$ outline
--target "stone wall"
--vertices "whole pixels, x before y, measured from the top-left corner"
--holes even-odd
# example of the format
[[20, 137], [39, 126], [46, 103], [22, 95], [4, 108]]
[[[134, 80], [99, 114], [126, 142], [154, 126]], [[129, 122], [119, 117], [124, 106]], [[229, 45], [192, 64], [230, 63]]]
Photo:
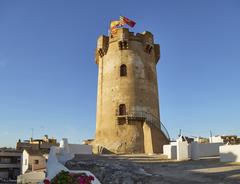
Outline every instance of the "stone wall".
[[[155, 153], [162, 152], [162, 145], [167, 143], [160, 129], [160, 121], [159, 104], [157, 80], [156, 65], [160, 56], [160, 52], [159, 45], [154, 44], [153, 36], [150, 32], [138, 33], [136, 35], [125, 28], [121, 29], [118, 29], [117, 34], [110, 37], [104, 36], [100, 36], [98, 40], [96, 56], [96, 62], [98, 65], [98, 83], [97, 104], [96, 137], [94, 144], [100, 145], [104, 147], [108, 150], [115, 153], [142, 153], [146, 151], [150, 153]], [[120, 76], [120, 68], [122, 65], [126, 65], [127, 71], [126, 76]], [[127, 112], [122, 116], [120, 113], [119, 106], [124, 103]], [[151, 127], [147, 128], [143, 123], [154, 124], [155, 129]]]

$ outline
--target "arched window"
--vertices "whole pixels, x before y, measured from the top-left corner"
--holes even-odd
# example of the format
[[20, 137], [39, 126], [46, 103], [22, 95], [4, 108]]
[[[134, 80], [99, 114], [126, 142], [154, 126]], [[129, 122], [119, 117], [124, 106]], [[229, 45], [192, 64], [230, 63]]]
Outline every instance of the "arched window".
[[120, 104], [119, 107], [119, 115], [126, 115], [126, 108], [125, 104]]
[[124, 64], [120, 66], [120, 76], [122, 77], [123, 76], [127, 76], [127, 69], [126, 64], [125, 66]]

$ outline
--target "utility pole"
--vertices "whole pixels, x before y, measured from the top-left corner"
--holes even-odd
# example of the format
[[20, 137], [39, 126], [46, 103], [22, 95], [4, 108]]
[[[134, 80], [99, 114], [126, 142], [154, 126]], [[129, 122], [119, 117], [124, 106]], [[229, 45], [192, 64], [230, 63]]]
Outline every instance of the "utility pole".
[[34, 128], [31, 128], [31, 138], [33, 138]]
[[212, 143], [212, 131], [210, 129], [210, 143]]

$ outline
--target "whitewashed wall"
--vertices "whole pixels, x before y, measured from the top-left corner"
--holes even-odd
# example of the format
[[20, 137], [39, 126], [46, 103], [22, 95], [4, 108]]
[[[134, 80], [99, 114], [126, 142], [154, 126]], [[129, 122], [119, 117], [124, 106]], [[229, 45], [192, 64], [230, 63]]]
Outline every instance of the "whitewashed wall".
[[189, 152], [190, 146], [186, 141], [177, 140], [179, 141], [175, 142], [172, 142], [168, 145], [164, 145], [163, 148], [163, 154], [166, 155], [167, 155], [168, 159], [176, 159], [180, 161], [181, 160], [186, 160], [190, 158], [190, 154], [191, 150]]
[[[67, 171], [71, 173], [85, 173], [87, 175], [92, 175], [94, 178], [94, 182], [93, 180], [92, 184], [101, 184], [97, 178], [89, 171], [81, 170], [70, 170], [64, 166], [61, 162], [59, 162], [57, 155], [56, 157], [57, 152], [59, 154], [67, 154], [69, 153], [59, 152], [60, 148], [53, 146], [52, 146], [50, 150], [50, 151], [47, 164], [47, 178], [50, 180], [56, 176], [57, 174], [63, 170], [63, 171]], [[65, 148], [64, 150], [66, 150]], [[66, 147], [66, 144], [65, 145]]]
[[56, 149], [58, 160], [60, 163], [64, 165], [66, 162], [66, 161], [70, 160], [74, 158], [75, 154], [92, 154], [92, 147], [91, 145], [75, 144], [69, 144], [67, 139], [65, 138], [63, 138], [60, 142], [60, 147]]
[[173, 145], [169, 144], [171, 145], [164, 145], [163, 148], [163, 154], [166, 155], [167, 155], [168, 159], [177, 159], [177, 145]]
[[219, 146], [223, 145], [223, 143], [202, 143], [192, 142], [191, 145], [191, 157], [193, 160], [197, 160], [201, 158], [202, 157], [208, 157], [215, 156], [219, 156]]
[[21, 167], [22, 171], [22, 175], [23, 174], [27, 171], [29, 162], [29, 160], [28, 156], [29, 156], [26, 150], [24, 150], [22, 156], [22, 160], [21, 161], [22, 167], [21, 165], [22, 169]]
[[91, 145], [75, 144], [69, 144], [69, 147], [70, 153], [75, 154], [92, 154], [92, 147]]
[[193, 142], [190, 144], [189, 144], [185, 141], [182, 142], [180, 141], [176, 142], [171, 142], [171, 144], [169, 145], [164, 145], [163, 150], [163, 152], [166, 156], [167, 154], [168, 159], [186, 160], [190, 158], [194, 160], [197, 160], [203, 157], [219, 156], [219, 146], [223, 145], [223, 143], [201, 143]]
[[220, 149], [220, 161], [223, 162], [240, 162], [240, 145], [222, 145], [224, 146], [220, 146], [219, 151]]
[[177, 160], [181, 161], [182, 160], [188, 160], [188, 143], [186, 141], [182, 142], [178, 141], [177, 144]]

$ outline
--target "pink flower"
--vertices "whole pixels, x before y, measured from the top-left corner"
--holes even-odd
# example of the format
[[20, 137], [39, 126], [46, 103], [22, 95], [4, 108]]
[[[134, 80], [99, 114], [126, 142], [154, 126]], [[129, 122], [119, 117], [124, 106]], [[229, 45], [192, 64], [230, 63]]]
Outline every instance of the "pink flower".
[[45, 178], [47, 179], [44, 179], [43, 183], [46, 184], [50, 184], [50, 183], [49, 179]]
[[95, 179], [94, 178], [93, 176], [80, 176], [76, 179], [78, 179], [79, 184], [91, 184], [91, 181]]
[[85, 184], [85, 177], [83, 176], [79, 176], [81, 177], [78, 177], [79, 184]]
[[88, 175], [89, 180], [92, 181], [94, 180], [94, 177], [90, 175], [89, 177]]

